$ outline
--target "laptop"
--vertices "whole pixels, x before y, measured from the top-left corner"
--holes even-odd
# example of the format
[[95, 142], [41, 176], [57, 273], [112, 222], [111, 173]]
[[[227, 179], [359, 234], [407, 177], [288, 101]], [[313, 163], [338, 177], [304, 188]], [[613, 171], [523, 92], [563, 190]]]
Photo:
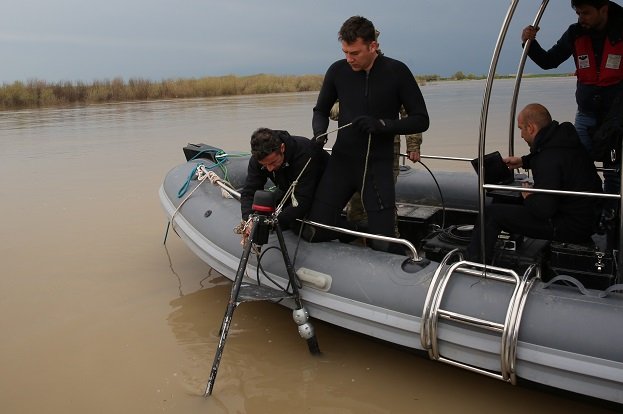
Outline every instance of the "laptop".
[[[498, 151], [484, 155], [483, 167], [484, 173], [484, 183], [487, 184], [505, 185], [514, 183], [514, 175], [513, 170], [509, 169], [506, 164], [505, 164], [499, 151]], [[471, 160], [471, 163], [477, 174], [479, 172], [478, 167], [478, 158]]]

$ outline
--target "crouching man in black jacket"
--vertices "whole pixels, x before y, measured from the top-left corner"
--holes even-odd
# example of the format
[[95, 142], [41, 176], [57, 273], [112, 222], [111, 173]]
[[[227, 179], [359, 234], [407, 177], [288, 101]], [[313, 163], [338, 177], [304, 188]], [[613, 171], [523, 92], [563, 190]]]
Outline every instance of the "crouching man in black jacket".
[[[530, 154], [522, 157], [508, 157], [504, 159], [509, 168], [514, 169], [521, 167], [532, 170], [534, 188], [566, 191], [602, 193], [602, 183], [594, 164], [588, 153], [581, 143], [575, 128], [571, 123], [565, 122], [560, 124], [552, 119], [547, 109], [539, 104], [529, 104], [518, 114], [518, 127], [521, 131], [521, 135], [530, 147]], [[584, 243], [589, 241], [598, 217], [600, 199], [592, 197], [523, 192], [523, 205], [499, 204], [487, 205], [484, 219], [485, 263], [490, 264], [492, 259], [497, 238], [501, 230], [534, 238], [572, 243]], [[469, 260], [482, 263], [479, 218], [466, 253]]]
[[[274, 130], [267, 128], [259, 128], [251, 136], [251, 150], [252, 156], [249, 161], [246, 181], [241, 193], [241, 212], [243, 221], [247, 220], [252, 211], [253, 198], [256, 191], [264, 189], [268, 178], [278, 187], [277, 202], [295, 181], [297, 181], [293, 194], [296, 202], [292, 203], [292, 197], [287, 201], [278, 217], [279, 224], [282, 229], [298, 228], [297, 219], [303, 218], [311, 207], [316, 186], [324, 170], [329, 154], [319, 148], [308, 138], [297, 136], [292, 136], [286, 131]], [[248, 236], [250, 229], [246, 229], [246, 236]]]

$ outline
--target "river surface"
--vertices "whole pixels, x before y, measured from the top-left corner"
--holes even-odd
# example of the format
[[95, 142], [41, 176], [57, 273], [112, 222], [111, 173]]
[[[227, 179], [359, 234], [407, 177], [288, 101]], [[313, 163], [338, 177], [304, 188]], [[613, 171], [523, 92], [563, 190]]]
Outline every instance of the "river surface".
[[[542, 390], [513, 386], [435, 362], [398, 348], [316, 321], [315, 326], [323, 356], [310, 356], [291, 319], [290, 311], [270, 303], [243, 304], [236, 312], [212, 397], [202, 398], [217, 343], [218, 332], [230, 291], [230, 283], [194, 256], [178, 238], [170, 235], [165, 249], [163, 241], [166, 222], [156, 194], [166, 172], [183, 161], [182, 147], [189, 142], [203, 142], [230, 150], [247, 150], [251, 131], [261, 126], [288, 130], [293, 134], [309, 136], [312, 110], [317, 93], [304, 93], [118, 104], [62, 109], [46, 109], [0, 112], [0, 203], [2, 215], [0, 254], [0, 413], [432, 413], [504, 413], [607, 412], [606, 408]], [[431, 127], [424, 137], [423, 154], [470, 157], [476, 156], [484, 81], [430, 83], [422, 87], [431, 117]], [[558, 121], [574, 120], [573, 78], [524, 80], [518, 106], [535, 101], [547, 104]], [[488, 123], [490, 139], [487, 149], [507, 152], [512, 81], [496, 81]], [[518, 155], [526, 151], [525, 144], [518, 136], [515, 140]], [[465, 163], [445, 169], [466, 169]]]

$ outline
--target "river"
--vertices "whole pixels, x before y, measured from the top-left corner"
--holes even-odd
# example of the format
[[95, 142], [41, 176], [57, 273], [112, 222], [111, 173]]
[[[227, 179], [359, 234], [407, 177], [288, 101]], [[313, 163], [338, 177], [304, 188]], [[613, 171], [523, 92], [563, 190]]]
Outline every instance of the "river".
[[[183, 160], [182, 147], [189, 142], [203, 142], [230, 150], [246, 150], [251, 132], [261, 126], [290, 130], [291, 134], [310, 135], [311, 112], [317, 93], [304, 93], [113, 104], [75, 108], [29, 110], [0, 112], [0, 193], [2, 217], [0, 255], [2, 274], [0, 281], [0, 411], [7, 413], [325, 413], [497, 413], [608, 412], [607, 408], [543, 390], [513, 386], [435, 362], [393, 346], [316, 321], [315, 326], [323, 356], [311, 357], [286, 308], [266, 303], [243, 304], [236, 312], [212, 397], [202, 398], [218, 339], [218, 333], [231, 284], [194, 256], [178, 238], [170, 235], [166, 247], [162, 244], [166, 222], [156, 194], [166, 172]], [[484, 81], [430, 83], [422, 87], [431, 117], [431, 129], [424, 135], [423, 154], [469, 157], [476, 156]], [[535, 101], [546, 104], [558, 121], [574, 120], [573, 78], [524, 80], [519, 106]], [[488, 121], [489, 150], [507, 151], [511, 81], [496, 81]], [[515, 138], [518, 154], [526, 152], [525, 143], [519, 137]], [[462, 164], [446, 169], [467, 168]]]

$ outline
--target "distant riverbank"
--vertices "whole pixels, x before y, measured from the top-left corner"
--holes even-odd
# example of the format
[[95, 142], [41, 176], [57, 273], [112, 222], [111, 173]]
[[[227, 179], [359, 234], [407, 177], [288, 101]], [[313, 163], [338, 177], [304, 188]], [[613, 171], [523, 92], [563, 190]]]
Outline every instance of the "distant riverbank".
[[[299, 75], [295, 76], [258, 74], [250, 76], [238, 76], [232, 75], [216, 77], [207, 77], [196, 79], [174, 79], [158, 81], [152, 81], [140, 78], [133, 78], [126, 81], [121, 78], [111, 80], [95, 81], [91, 83], [63, 81], [55, 83], [50, 83], [43, 80], [18, 81], [0, 86], [0, 110], [11, 110], [32, 108], [81, 105], [134, 101], [209, 97], [294, 92], [318, 91], [322, 85], [323, 75]], [[459, 71], [452, 76], [445, 78], [438, 75], [417, 75], [416, 78], [421, 85], [431, 82], [449, 80], [467, 80], [484, 79], [482, 75], [465, 74]], [[552, 75], [530, 75], [533, 76], [569, 76], [568, 74]], [[513, 76], [499, 76], [503, 78]]]

